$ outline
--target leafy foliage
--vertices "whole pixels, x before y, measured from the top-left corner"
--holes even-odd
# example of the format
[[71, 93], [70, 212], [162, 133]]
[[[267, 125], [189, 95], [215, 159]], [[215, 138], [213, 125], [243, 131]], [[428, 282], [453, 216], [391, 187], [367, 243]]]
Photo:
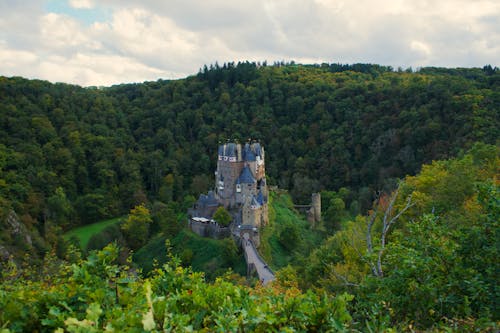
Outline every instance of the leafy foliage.
[[266, 261], [266, 262], [276, 269], [285, 267], [289, 264], [301, 265], [302, 261], [306, 259], [306, 254], [319, 244], [323, 238], [321, 231], [312, 229], [309, 223], [299, 214], [294, 210], [292, 201], [290, 195], [283, 191], [270, 192], [269, 209], [269, 224], [262, 228], [261, 233], [261, 245], [259, 249]]
[[218, 207], [213, 216], [213, 219], [219, 224], [223, 226], [227, 226], [231, 223], [232, 219], [232, 218], [228, 211], [222, 206], [220, 207]]
[[303, 331], [319, 331], [346, 330], [351, 323], [351, 317], [347, 310], [347, 303], [353, 298], [346, 294], [335, 297], [318, 296], [310, 292], [303, 293], [297, 288], [286, 288], [278, 282], [273, 287], [252, 289], [231, 283], [227, 277], [221, 277], [211, 284], [205, 282], [202, 273], [195, 273], [178, 265], [179, 260], [171, 255], [168, 263], [154, 270], [149, 278], [138, 277], [128, 266], [117, 265], [118, 248], [112, 244], [99, 252], [92, 252], [88, 259], [73, 264], [63, 263], [59, 266], [59, 273], [40, 280], [22, 280], [15, 277], [19, 272], [10, 271], [2, 273], [4, 279], [0, 286], [0, 326], [10, 332], [39, 331], [99, 332], [104, 331], [176, 331], [181, 330], [204, 331], [253, 331], [258, 332], [298, 330]]
[[121, 228], [126, 238], [128, 243], [132, 249], [137, 249], [144, 245], [148, 239], [149, 231], [149, 224], [153, 221], [151, 216], [148, 208], [147, 208], [142, 204], [133, 208], [130, 213], [128, 217], [122, 225]]
[[[379, 318], [377, 325], [394, 325], [398, 323], [410, 323], [413, 327], [428, 328], [440, 323], [455, 322], [461, 318], [479, 318], [477, 325], [492, 325], [491, 320], [498, 321], [498, 313], [494, 310], [499, 296], [495, 274], [500, 268], [497, 260], [499, 253], [499, 203], [497, 175], [500, 160], [498, 147], [476, 144], [468, 153], [459, 158], [445, 161], [439, 161], [423, 166], [421, 173], [415, 176], [408, 176], [401, 186], [402, 194], [394, 205], [394, 210], [401, 211], [405, 206], [405, 197], [411, 193], [413, 204], [400, 217], [393, 232], [388, 234], [386, 247], [382, 257], [383, 275], [371, 273], [370, 265], [373, 261], [368, 240], [367, 218], [359, 217], [329, 239], [312, 254], [305, 272], [306, 284], [331, 292], [348, 291], [354, 294], [358, 300], [354, 313], [368, 322], [375, 318]], [[382, 225], [381, 217], [377, 217], [371, 232], [375, 235], [380, 232]], [[464, 324], [462, 330], [467, 331], [475, 326], [474, 322]], [[377, 242], [372, 245], [376, 250], [384, 245]], [[388, 205], [380, 199], [379, 205]]]
[[[169, 240], [172, 246], [172, 252], [178, 256], [183, 262], [183, 264], [191, 266], [194, 271], [200, 272], [204, 272], [206, 279], [213, 281], [218, 276], [222, 275], [230, 270], [243, 276], [246, 275], [246, 265], [243, 257], [234, 243], [232, 239], [217, 240], [201, 237], [194, 233], [187, 230], [182, 230], [174, 237]], [[167, 238], [164, 236], [158, 235], [135, 253], [133, 257], [134, 263], [141, 267], [145, 273], [150, 273], [156, 266], [165, 264], [167, 260], [167, 253], [164, 245]]]

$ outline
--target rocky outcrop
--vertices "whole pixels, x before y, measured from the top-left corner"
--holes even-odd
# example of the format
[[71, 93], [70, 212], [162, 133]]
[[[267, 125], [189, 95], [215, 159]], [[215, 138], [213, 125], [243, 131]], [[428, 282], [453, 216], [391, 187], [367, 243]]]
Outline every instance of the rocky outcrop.
[[11, 210], [7, 216], [6, 221], [7, 226], [12, 236], [21, 236], [26, 243], [31, 247], [33, 245], [31, 236], [26, 227], [19, 219], [16, 213], [12, 210]]

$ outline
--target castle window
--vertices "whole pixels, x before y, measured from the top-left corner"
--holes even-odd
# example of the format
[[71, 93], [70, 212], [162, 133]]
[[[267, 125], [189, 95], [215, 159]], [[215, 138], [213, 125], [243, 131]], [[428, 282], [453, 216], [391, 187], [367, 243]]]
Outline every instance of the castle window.
[[236, 184], [236, 192], [239, 193], [241, 192], [241, 185], [240, 184]]

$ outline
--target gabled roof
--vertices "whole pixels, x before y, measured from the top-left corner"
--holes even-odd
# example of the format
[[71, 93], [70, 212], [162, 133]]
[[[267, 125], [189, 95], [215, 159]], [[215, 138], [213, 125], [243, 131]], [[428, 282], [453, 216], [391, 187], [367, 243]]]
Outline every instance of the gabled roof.
[[251, 184], [256, 182], [256, 181], [251, 172], [248, 166], [245, 166], [242, 170], [242, 171], [238, 179], [237, 178], [237, 183], [247, 183]]
[[259, 191], [259, 192], [256, 198], [257, 202], [261, 205], [263, 205], [265, 203], [265, 199], [263, 194], [262, 191]]

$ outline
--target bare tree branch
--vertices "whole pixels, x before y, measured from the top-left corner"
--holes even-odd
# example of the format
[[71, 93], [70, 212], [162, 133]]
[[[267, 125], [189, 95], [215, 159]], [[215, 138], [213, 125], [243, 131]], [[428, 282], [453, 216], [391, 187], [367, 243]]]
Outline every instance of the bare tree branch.
[[[380, 247], [377, 256], [377, 262], [375, 263], [369, 258], [368, 263], [375, 277], [383, 277], [382, 260], [386, 245], [387, 235], [391, 227], [400, 217], [403, 213], [413, 206], [411, 194], [407, 199], [406, 204], [397, 214], [393, 216], [394, 205], [399, 194], [400, 186], [399, 184], [398, 187], [391, 195], [388, 206], [386, 207], [382, 221], [382, 229], [380, 237]], [[378, 212], [380, 205], [380, 200], [381, 194], [378, 192], [375, 200], [372, 214], [367, 219], [367, 229], [366, 233], [367, 251], [368, 255], [370, 256], [374, 253], [372, 235], [372, 231]]]
[[[373, 211], [369, 218], [367, 225], [366, 242], [367, 240], [367, 251], [370, 256], [373, 252], [372, 233], [372, 228], [378, 213], [378, 209], [380, 197], [380, 191], [377, 191], [375, 199], [373, 205]], [[371, 260], [368, 261], [368, 262], [373, 273], [373, 274], [377, 276], [377, 271], [375, 266]]]
[[349, 282], [346, 277], [341, 275], [336, 272], [334, 268], [331, 268], [330, 271], [330, 273], [334, 275], [335, 277], [343, 282], [345, 286], [348, 286], [359, 287], [359, 284], [353, 283], [354, 282]]
[[386, 240], [387, 235], [391, 226], [395, 223], [404, 212], [414, 205], [411, 200], [412, 200], [411, 194], [407, 199], [406, 204], [395, 216], [391, 217], [394, 204], [399, 192], [399, 185], [398, 188], [393, 194], [389, 206], [388, 206], [384, 215], [383, 228], [381, 235], [381, 246], [378, 254], [377, 265], [377, 276], [381, 277], [383, 276], [382, 263], [382, 257], [385, 250]]

